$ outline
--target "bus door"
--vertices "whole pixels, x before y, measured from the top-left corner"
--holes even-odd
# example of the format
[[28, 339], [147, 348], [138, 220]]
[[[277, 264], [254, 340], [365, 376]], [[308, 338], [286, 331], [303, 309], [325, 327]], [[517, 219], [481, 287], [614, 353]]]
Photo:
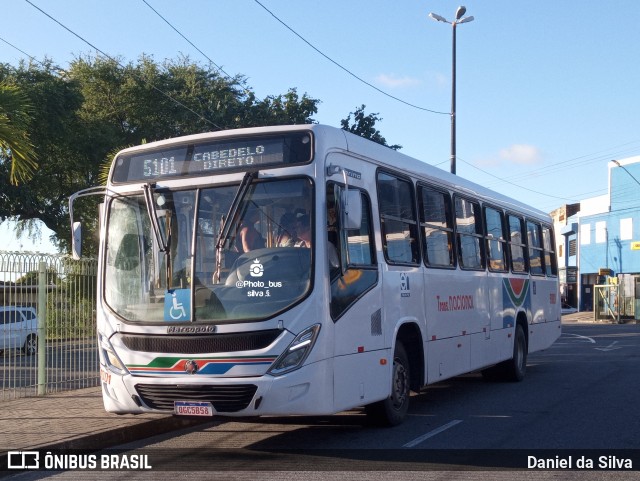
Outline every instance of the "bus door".
[[[370, 199], [364, 190], [330, 181], [326, 186], [326, 238], [317, 237], [326, 243], [326, 263], [329, 274], [329, 310], [331, 319], [334, 324], [334, 408], [340, 410], [375, 401], [387, 395], [389, 387], [387, 367], [381, 360], [384, 356], [384, 339], [382, 323], [382, 301], [374, 241]], [[346, 215], [347, 207], [353, 214]]]

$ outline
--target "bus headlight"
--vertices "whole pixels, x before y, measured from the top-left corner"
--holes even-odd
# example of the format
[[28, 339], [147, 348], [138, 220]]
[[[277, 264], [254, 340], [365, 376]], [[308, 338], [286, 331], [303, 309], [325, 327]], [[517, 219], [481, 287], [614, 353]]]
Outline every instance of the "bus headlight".
[[316, 324], [299, 333], [296, 337], [282, 354], [278, 357], [269, 370], [268, 373], [275, 376], [279, 376], [292, 371], [301, 367], [313, 348], [320, 330], [320, 324]]
[[112, 371], [121, 375], [128, 372], [123, 364], [115, 352], [113, 347], [107, 337], [101, 334], [99, 336], [99, 349], [101, 361]]

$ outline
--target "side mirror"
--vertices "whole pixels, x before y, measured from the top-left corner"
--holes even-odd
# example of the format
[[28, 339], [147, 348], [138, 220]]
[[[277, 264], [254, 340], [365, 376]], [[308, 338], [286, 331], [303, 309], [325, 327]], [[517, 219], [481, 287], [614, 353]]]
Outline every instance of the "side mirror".
[[362, 200], [360, 191], [356, 190], [347, 190], [345, 194], [343, 190], [342, 201], [343, 204], [341, 209], [344, 214], [344, 229], [360, 229], [362, 222]]
[[77, 260], [81, 259], [82, 251], [82, 226], [81, 222], [74, 222], [72, 226], [72, 253], [73, 259]]

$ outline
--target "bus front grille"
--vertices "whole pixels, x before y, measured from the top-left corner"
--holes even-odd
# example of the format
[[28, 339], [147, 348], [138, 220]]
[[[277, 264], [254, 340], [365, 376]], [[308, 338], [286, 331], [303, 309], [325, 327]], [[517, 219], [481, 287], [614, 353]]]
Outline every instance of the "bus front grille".
[[230, 334], [218, 334], [189, 336], [165, 335], [150, 335], [128, 334], [122, 336], [122, 341], [128, 349], [140, 352], [153, 352], [191, 354], [231, 352], [258, 350], [266, 348], [281, 335], [283, 331], [278, 329]]
[[247, 408], [255, 394], [258, 386], [251, 384], [229, 385], [172, 385], [136, 384], [135, 388], [142, 401], [151, 408], [160, 410], [173, 411], [175, 401], [211, 402], [216, 411], [222, 413], [236, 412]]

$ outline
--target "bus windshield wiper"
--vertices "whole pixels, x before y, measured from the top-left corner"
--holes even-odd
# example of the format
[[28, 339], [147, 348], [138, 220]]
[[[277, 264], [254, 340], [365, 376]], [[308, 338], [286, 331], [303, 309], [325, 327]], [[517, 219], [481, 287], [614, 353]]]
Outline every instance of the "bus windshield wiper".
[[166, 273], [166, 287], [168, 290], [171, 286], [172, 272], [170, 247], [171, 243], [171, 234], [172, 230], [171, 223], [171, 217], [167, 217], [166, 236], [163, 236], [160, 227], [160, 223], [154, 203], [154, 194], [155, 184], [151, 183], [143, 184], [144, 197], [148, 213], [152, 226], [152, 231], [157, 245], [160, 252], [163, 252], [165, 256]]
[[253, 171], [249, 172], [246, 172], [231, 203], [228, 213], [223, 219], [218, 239], [216, 243], [216, 269], [214, 275], [214, 279], [216, 283], [220, 283], [220, 279], [222, 264], [221, 256], [223, 248], [228, 238], [238, 212], [240, 206], [252, 182], [257, 175], [257, 171]]
[[155, 184], [148, 183], [143, 185], [144, 195], [146, 205], [148, 213], [152, 226], [152, 231], [160, 252], [168, 252], [168, 243], [162, 235], [161, 232], [158, 216], [154, 206], [154, 194]]

